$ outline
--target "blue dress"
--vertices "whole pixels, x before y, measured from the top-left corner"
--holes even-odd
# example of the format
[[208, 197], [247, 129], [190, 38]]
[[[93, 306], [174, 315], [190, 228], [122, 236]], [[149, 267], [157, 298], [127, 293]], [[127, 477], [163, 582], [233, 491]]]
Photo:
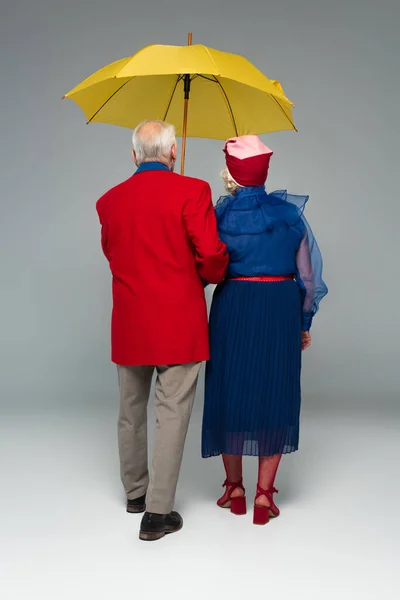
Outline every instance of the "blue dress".
[[[202, 437], [202, 456], [207, 457], [222, 454], [269, 456], [298, 450], [299, 435], [301, 354], [301, 330], [309, 330], [320, 301], [328, 292], [322, 277], [322, 258], [317, 244], [303, 213], [308, 197], [288, 195], [284, 190], [268, 194], [263, 187], [239, 188], [235, 195], [221, 198], [215, 206], [220, 239], [227, 244], [230, 260], [227, 279], [216, 288], [210, 312], [210, 359], [206, 366], [205, 398]], [[294, 275], [295, 279], [274, 283], [231, 280], [237, 277], [276, 276]]]

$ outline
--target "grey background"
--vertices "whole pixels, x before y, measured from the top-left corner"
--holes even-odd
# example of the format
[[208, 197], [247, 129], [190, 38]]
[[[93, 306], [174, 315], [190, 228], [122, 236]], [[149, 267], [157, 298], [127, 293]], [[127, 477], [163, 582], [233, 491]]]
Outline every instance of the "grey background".
[[[269, 77], [280, 79], [287, 95], [296, 103], [295, 118], [300, 133], [283, 132], [263, 138], [275, 151], [268, 186], [312, 195], [307, 213], [325, 257], [325, 278], [331, 290], [314, 324], [314, 345], [304, 359], [304, 408], [394, 408], [399, 394], [398, 353], [398, 303], [399, 209], [398, 186], [399, 134], [398, 100], [399, 96], [400, 6], [398, 0], [279, 1], [179, 0], [135, 2], [124, 0], [17, 0], [0, 2], [0, 70], [1, 192], [0, 242], [1, 262], [0, 407], [3, 412], [32, 412], [116, 405], [116, 375], [109, 358], [110, 275], [100, 249], [95, 203], [100, 194], [131, 174], [130, 131], [101, 125], [85, 126], [84, 116], [72, 102], [61, 100], [61, 95], [106, 63], [132, 54], [149, 43], [186, 44], [187, 31], [193, 31], [195, 42], [245, 55]], [[218, 175], [223, 163], [220, 141], [189, 140], [187, 173], [210, 180], [216, 198], [222, 190]]]
[[[307, 600], [372, 600], [398, 597], [399, 513], [399, 420], [397, 416], [399, 392], [398, 357], [399, 322], [398, 307], [399, 210], [398, 206], [400, 3], [396, 0], [222, 0], [0, 0], [0, 229], [0, 466], [1, 478], [0, 545], [1, 599], [109, 600], [120, 597], [204, 598], [259, 597], [266, 592], [271, 598]], [[61, 95], [107, 62], [130, 55], [148, 43], [186, 44], [187, 31], [193, 31], [194, 41], [245, 55], [270, 77], [279, 79], [296, 106], [295, 117], [300, 133], [282, 132], [263, 138], [274, 150], [269, 186], [312, 195], [307, 213], [322, 248], [329, 291], [313, 327], [314, 345], [305, 355], [301, 450], [282, 461], [277, 482], [282, 517], [265, 528], [252, 527], [251, 507], [257, 474], [257, 460], [246, 458], [244, 472], [249, 508], [248, 516], [236, 519], [214, 506], [224, 477], [221, 460], [202, 461], [199, 450], [202, 398], [202, 384], [190, 426], [175, 504], [186, 520], [183, 531], [152, 546], [143, 545], [136, 536], [140, 518], [126, 514], [119, 478], [115, 423], [118, 398], [115, 368], [109, 363], [110, 274], [101, 250], [95, 203], [100, 194], [131, 174], [130, 131], [101, 125], [85, 126], [84, 116], [72, 102], [61, 102]], [[224, 162], [220, 142], [189, 140], [187, 173], [210, 180], [216, 199], [221, 191], [219, 172]]]

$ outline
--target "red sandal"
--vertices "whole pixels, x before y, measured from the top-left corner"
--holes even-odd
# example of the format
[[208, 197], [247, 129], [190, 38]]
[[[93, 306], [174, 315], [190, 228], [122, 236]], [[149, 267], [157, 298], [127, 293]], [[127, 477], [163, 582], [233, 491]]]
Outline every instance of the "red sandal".
[[[272, 487], [267, 490], [262, 489], [257, 483], [257, 492], [255, 497], [254, 508], [254, 512], [253, 523], [257, 525], [264, 525], [268, 523], [270, 518], [274, 518], [278, 517], [280, 513], [279, 508], [275, 504], [273, 498], [273, 494], [278, 492], [277, 488]], [[259, 497], [265, 495], [269, 501], [270, 505], [269, 507], [261, 505], [257, 505], [256, 501]]]
[[[231, 482], [226, 480], [223, 485], [226, 489], [224, 494], [217, 502], [218, 506], [222, 508], [230, 508], [231, 513], [238, 515], [242, 515], [246, 514], [246, 504], [245, 489], [243, 486], [242, 479], [238, 482]], [[232, 493], [239, 488], [243, 491], [243, 496], [232, 497]]]

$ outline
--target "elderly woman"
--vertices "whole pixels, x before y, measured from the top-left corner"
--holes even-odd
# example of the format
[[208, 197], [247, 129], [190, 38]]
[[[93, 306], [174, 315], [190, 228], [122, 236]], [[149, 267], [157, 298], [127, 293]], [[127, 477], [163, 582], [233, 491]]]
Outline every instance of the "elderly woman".
[[226, 167], [222, 174], [229, 196], [223, 197], [217, 202], [216, 211], [220, 239], [227, 245], [230, 257], [227, 278], [215, 291], [210, 314], [210, 334], [211, 358], [207, 365], [202, 440], [202, 457], [222, 455], [226, 474], [225, 493], [216, 503], [236, 514], [246, 513], [246, 501], [242, 478], [242, 455], [259, 456], [258, 480], [254, 504], [254, 524], [264, 524], [280, 514], [273, 497], [276, 492], [274, 481], [282, 454], [298, 450], [299, 434], [301, 351], [311, 345], [310, 327], [320, 301], [328, 291], [322, 279], [322, 261], [320, 251], [303, 213], [308, 197], [293, 196], [284, 191], [268, 194], [264, 188], [272, 152], [255, 136], [244, 136], [228, 140], [225, 145]]

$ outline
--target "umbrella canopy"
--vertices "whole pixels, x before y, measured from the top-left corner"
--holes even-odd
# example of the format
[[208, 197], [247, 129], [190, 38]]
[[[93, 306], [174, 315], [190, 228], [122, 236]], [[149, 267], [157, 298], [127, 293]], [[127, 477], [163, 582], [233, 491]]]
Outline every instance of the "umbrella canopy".
[[243, 57], [212, 49], [202, 45], [174, 46], [152, 45], [143, 49], [133, 56], [119, 60], [99, 70], [65, 95], [77, 103], [86, 116], [88, 123], [99, 122], [133, 128], [145, 119], [157, 119], [169, 121], [175, 125], [178, 136], [223, 139], [238, 135], [267, 133], [272, 131], [296, 129], [292, 117], [292, 103], [287, 99], [279, 82], [269, 79]]

